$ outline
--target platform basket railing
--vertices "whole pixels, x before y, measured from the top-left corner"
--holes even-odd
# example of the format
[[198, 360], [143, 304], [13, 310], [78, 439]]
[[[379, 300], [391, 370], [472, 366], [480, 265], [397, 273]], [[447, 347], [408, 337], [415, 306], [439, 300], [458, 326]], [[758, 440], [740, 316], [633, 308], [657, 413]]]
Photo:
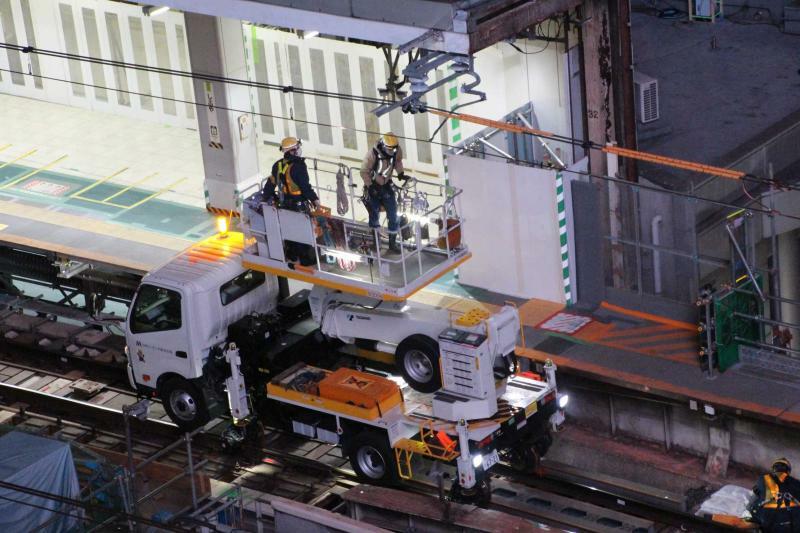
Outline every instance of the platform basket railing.
[[[408, 285], [429, 273], [443, 263], [466, 253], [463, 228], [464, 219], [457, 213], [455, 199], [461, 194], [460, 190], [442, 184], [411, 177], [403, 186], [394, 189], [398, 196], [398, 218], [402, 222], [395, 231], [388, 230], [385, 223], [379, 228], [369, 228], [365, 216], [357, 216], [357, 207], [362, 206], [362, 194], [357, 195], [353, 177], [356, 168], [335, 162], [308, 158], [306, 162], [313, 187], [325, 205], [325, 198], [346, 196], [349, 208], [345, 214], [336, 211], [312, 213], [318, 232], [321, 219], [336, 219], [347, 223], [349, 229], [358, 229], [371, 236], [372, 245], [363, 249], [353, 249], [348, 242], [333, 245], [315, 240], [313, 244], [316, 269], [329, 275], [350, 279], [354, 270], [360, 265], [368, 267], [369, 277], [360, 281], [395, 288]], [[252, 227], [247, 216], [242, 216], [241, 227], [247, 239], [266, 242], [267, 232]], [[243, 203], [262, 190], [267, 178], [242, 191], [239, 198], [240, 212], [245, 213]], [[389, 257], [379, 244], [393, 234], [397, 235], [400, 252]], [[424, 264], [426, 258], [438, 257], [432, 266]], [[337, 172], [342, 174], [342, 184], [336, 186]]]

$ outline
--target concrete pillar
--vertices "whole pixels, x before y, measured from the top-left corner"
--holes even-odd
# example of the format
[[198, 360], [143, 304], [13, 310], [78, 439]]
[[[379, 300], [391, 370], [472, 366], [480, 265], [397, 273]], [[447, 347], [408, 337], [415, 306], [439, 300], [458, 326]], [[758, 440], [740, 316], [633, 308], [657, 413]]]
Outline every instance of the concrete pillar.
[[711, 421], [708, 426], [709, 434], [709, 443], [705, 471], [715, 477], [726, 477], [731, 451], [731, 435], [727, 421]]
[[[240, 191], [258, 181], [257, 142], [251, 112], [250, 90], [247, 86], [193, 79], [205, 176], [204, 187], [207, 208], [212, 211], [236, 209], [236, 199]], [[240, 20], [220, 18], [186, 12], [185, 18], [191, 67], [193, 74], [206, 75], [245, 80], [249, 80], [242, 27]]]
[[[603, 0], [585, 0], [583, 4], [583, 18], [582, 29], [585, 87], [588, 139], [602, 146], [616, 139], [614, 120], [614, 106], [611, 37], [610, 33], [608, 3]], [[604, 154], [593, 148], [590, 152], [590, 171], [595, 174], [605, 174], [608, 170]]]

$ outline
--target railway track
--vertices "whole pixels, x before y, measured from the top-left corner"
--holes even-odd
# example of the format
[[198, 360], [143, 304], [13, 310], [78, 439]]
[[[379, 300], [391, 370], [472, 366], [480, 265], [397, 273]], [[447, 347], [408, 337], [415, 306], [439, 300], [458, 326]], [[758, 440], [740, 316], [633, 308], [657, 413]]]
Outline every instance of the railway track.
[[[106, 448], [119, 453], [124, 452], [125, 437], [119, 433], [122, 406], [134, 403], [137, 399], [134, 393], [124, 387], [124, 383], [101, 367], [99, 376], [86, 370], [65, 372], [53, 357], [37, 358], [43, 369], [21, 364], [19, 359], [30, 360], [19, 348], [4, 348], [0, 354], [0, 424], [16, 420], [28, 425], [41, 421], [35, 431], [59, 436], [95, 448]], [[356, 483], [355, 475], [338, 447], [302, 438], [275, 428], [267, 428], [258, 446], [246, 445], [234, 456], [220, 453], [220, 434], [228, 426], [226, 421], [218, 419], [193, 439], [194, 462], [204, 461], [204, 471], [210, 478], [224, 482], [234, 482], [245, 488], [333, 508], [341, 504], [340, 493]], [[588, 484], [571, 483], [519, 473], [501, 465], [494, 479], [492, 508], [556, 528], [602, 532], [687, 531], [718, 531], [718, 527], [698, 518], [623, 498], [608, 488], [600, 490]], [[152, 455], [176, 439], [179, 431], [169, 420], [159, 402], [153, 401], [147, 421], [131, 420], [135, 451], [139, 459]], [[406, 489], [431, 495], [438, 494], [436, 478], [430, 477], [404, 485]], [[163, 460], [172, 465], [186, 465], [187, 455], [178, 450]]]

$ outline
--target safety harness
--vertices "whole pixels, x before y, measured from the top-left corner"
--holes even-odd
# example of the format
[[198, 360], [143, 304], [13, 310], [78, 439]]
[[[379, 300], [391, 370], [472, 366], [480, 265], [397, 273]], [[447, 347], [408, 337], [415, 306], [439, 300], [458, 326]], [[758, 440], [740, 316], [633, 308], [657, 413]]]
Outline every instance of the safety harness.
[[[388, 178], [394, 168], [396, 160], [396, 152], [391, 155], [387, 155], [376, 147], [372, 147], [373, 153], [375, 157], [375, 161], [372, 168], [372, 172], [385, 178]], [[386, 162], [385, 167], [383, 167], [383, 162]]]
[[778, 481], [770, 474], [764, 475], [765, 486], [768, 493], [765, 496], [765, 502], [761, 507], [773, 509], [783, 507], [800, 507], [800, 502], [789, 493], [780, 491], [779, 481], [781, 484], [786, 478], [787, 474], [781, 474], [782, 478]]
[[[278, 173], [276, 187], [278, 191], [280, 201], [282, 202], [285, 195], [294, 196], [298, 196], [302, 195], [302, 191], [291, 178], [291, 170], [294, 163], [284, 158], [277, 162], [277, 167]], [[270, 176], [271, 181], [276, 177]]]

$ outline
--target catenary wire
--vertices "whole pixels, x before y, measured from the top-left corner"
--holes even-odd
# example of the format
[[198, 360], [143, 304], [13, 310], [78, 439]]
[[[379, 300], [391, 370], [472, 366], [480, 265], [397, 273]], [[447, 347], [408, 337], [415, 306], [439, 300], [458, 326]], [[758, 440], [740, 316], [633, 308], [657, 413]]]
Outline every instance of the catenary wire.
[[[82, 61], [90, 63], [150, 72], [155, 73], [203, 80], [278, 91], [285, 93], [292, 92], [305, 95], [347, 100], [378, 105], [386, 103], [384, 99], [360, 96], [350, 94], [316, 90], [299, 87], [257, 82], [241, 79], [213, 75], [201, 74], [185, 71], [93, 57], [52, 50], [44, 49], [4, 42], [0, 44], [0, 48], [26, 53], [40, 54], [63, 59]], [[578, 145], [586, 149], [602, 150], [604, 145], [591, 141], [577, 139], [573, 137], [553, 133], [547, 138], [567, 144]], [[780, 189], [793, 190], [800, 190], [800, 186], [795, 186], [785, 183], [778, 183], [777, 180], [747, 174], [741, 179], [762, 184], [775, 186]], [[432, 106], [428, 108], [443, 111], [448, 110]], [[425, 139], [414, 139], [423, 142], [429, 141]], [[528, 135], [537, 136], [534, 132]]]
[[[689, 193], [635, 183], [619, 178], [596, 174], [586, 171], [570, 170], [569, 172], [587, 177], [625, 185], [655, 192], [671, 194], [694, 200], [706, 202], [722, 207], [739, 210], [744, 207], [731, 203], [702, 197]], [[88, 83], [75, 81], [10, 69], [0, 68], [0, 72], [5, 72], [72, 84], [76, 84], [87, 87], [100, 88], [114, 92], [118, 92], [187, 104], [200, 105], [195, 101], [176, 98], [172, 98]], [[245, 110], [216, 105], [217, 108], [228, 111], [243, 113], [289, 121], [355, 131], [370, 134], [381, 134], [370, 130], [318, 122], [271, 114], [260, 113], [250, 110]], [[510, 161], [525, 166], [532, 166], [542, 168], [548, 168], [543, 162], [523, 160], [485, 152], [483, 156]], [[437, 141], [405, 136], [397, 136], [402, 139], [429, 143], [451, 149], [462, 149], [472, 153], [472, 149]], [[768, 215], [774, 215], [800, 221], [800, 216], [791, 215], [774, 210], [746, 207], [751, 211]], [[563, 136], [554, 135], [545, 137], [550, 140], [557, 140]], [[593, 149], [602, 149], [601, 145], [594, 143], [589, 143]], [[579, 140], [569, 138], [575, 142]], [[587, 144], [580, 141], [583, 146]]]

